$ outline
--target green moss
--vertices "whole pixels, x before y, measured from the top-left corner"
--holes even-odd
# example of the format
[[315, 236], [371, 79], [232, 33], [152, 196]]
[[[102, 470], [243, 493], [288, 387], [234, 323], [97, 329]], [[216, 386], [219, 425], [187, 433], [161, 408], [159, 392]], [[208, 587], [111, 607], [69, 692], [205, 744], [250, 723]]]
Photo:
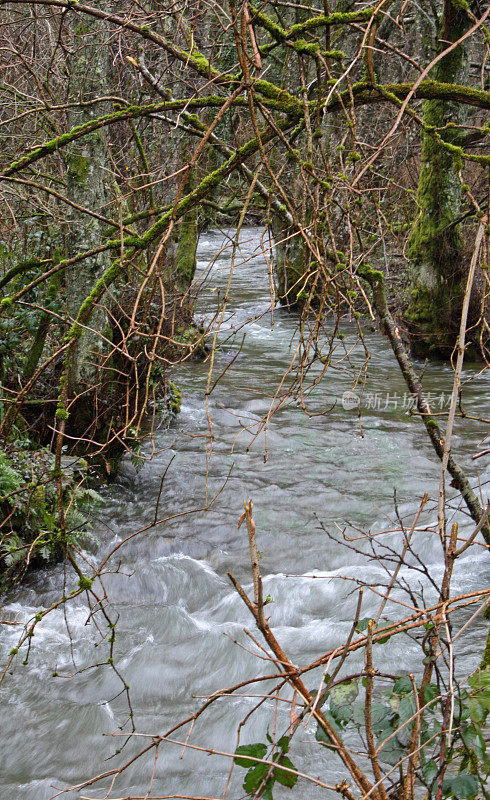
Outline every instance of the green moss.
[[[45, 447], [33, 449], [28, 439], [9, 444], [8, 457], [0, 450], [0, 511], [3, 517], [9, 517], [9, 526], [4, 532], [0, 557], [0, 584], [2, 591], [12, 587], [28, 568], [64, 557], [66, 545], [80, 545], [84, 532], [85, 519], [79, 510], [79, 504], [94, 498], [92, 493], [81, 488], [75, 475], [79, 469], [69, 468], [63, 473], [48, 469], [53, 462], [53, 455]], [[58, 515], [58, 494], [54, 479], [63, 477], [63, 503], [66, 510], [67, 536], [61, 536]], [[37, 623], [43, 618], [43, 612], [39, 611], [34, 618]]]
[[307, 54], [312, 55], [316, 55], [320, 49], [317, 43], [309, 43], [304, 40], [298, 40], [292, 43], [292, 47], [297, 51]]
[[363, 263], [358, 267], [358, 273], [361, 277], [370, 282], [377, 282], [385, 280], [383, 274], [380, 270], [373, 269], [371, 265]]
[[182, 393], [175, 383], [168, 381], [167, 386], [170, 397], [170, 409], [172, 414], [176, 415], [180, 413], [182, 400]]
[[459, 279], [451, 282], [444, 280], [428, 285], [419, 281], [417, 271], [414, 278], [416, 284], [410, 295], [410, 303], [404, 315], [405, 322], [412, 336], [412, 348], [415, 355], [420, 356], [430, 355], [437, 358], [441, 357], [445, 358], [450, 355], [456, 338], [459, 321], [459, 309], [463, 291], [463, 281]]
[[89, 590], [91, 587], [93, 582], [92, 579], [85, 577], [87, 576], [81, 575], [79, 579], [78, 584], [79, 588], [83, 590]]
[[359, 276], [368, 282], [371, 287], [376, 307], [379, 308], [386, 308], [387, 304], [383, 272], [373, 269], [371, 265], [363, 263], [359, 266], [357, 271]]
[[484, 652], [480, 666], [481, 669], [487, 669], [490, 665], [490, 627], [487, 634], [486, 644]]
[[60, 407], [56, 410], [55, 414], [55, 418], [58, 420], [64, 420], [68, 419], [69, 415], [69, 413], [64, 407]]
[[311, 18], [302, 23], [295, 24], [288, 29], [285, 29], [274, 21], [267, 15], [256, 7], [251, 5], [251, 10], [255, 22], [269, 32], [276, 40], [280, 42], [300, 35], [307, 31], [331, 25], [339, 25], [368, 20], [373, 16], [373, 11], [371, 8], [365, 9], [355, 12], [337, 12], [327, 15], [319, 15]]
[[[178, 283], [185, 291], [191, 285], [194, 278], [196, 266], [196, 256], [198, 240], [198, 213], [197, 206], [193, 206], [184, 215], [178, 229], [178, 242], [174, 260], [174, 265]], [[185, 194], [191, 191], [195, 188], [196, 181], [194, 172], [191, 172], [186, 182], [184, 189]]]
[[85, 23], [81, 23], [76, 26], [74, 30], [74, 34], [78, 37], [83, 37], [90, 33], [91, 29], [89, 25]]
[[[419, 354], [445, 352], [452, 348], [455, 338], [452, 322], [461, 299], [464, 268], [463, 246], [458, 219], [461, 209], [462, 188], [459, 173], [466, 153], [453, 141], [457, 134], [449, 124], [458, 120], [457, 113], [446, 98], [440, 96], [425, 100], [423, 107], [423, 124], [421, 164], [417, 194], [418, 215], [408, 242], [407, 253], [413, 262], [413, 286], [406, 318], [414, 338], [415, 351]], [[433, 87], [455, 83], [463, 66], [464, 51], [462, 46], [458, 46], [438, 62], [435, 68]], [[446, 8], [447, 22], [451, 22], [451, 37], [453, 41], [463, 35], [470, 25], [466, 12], [459, 6]]]
[[211, 69], [209, 61], [205, 57], [194, 45], [190, 54], [190, 61], [197, 67], [200, 72], [204, 72], [209, 73]]

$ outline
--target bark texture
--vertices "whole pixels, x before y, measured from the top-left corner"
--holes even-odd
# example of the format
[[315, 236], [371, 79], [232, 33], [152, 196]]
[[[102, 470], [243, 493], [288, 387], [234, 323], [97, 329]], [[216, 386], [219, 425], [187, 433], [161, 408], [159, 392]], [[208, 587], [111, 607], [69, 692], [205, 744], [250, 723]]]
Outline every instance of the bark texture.
[[[462, 297], [465, 271], [460, 227], [457, 222], [461, 209], [461, 182], [459, 176], [461, 165], [457, 157], [442, 146], [432, 132], [438, 132], [446, 142], [455, 143], [457, 134], [453, 125], [464, 123], [465, 105], [438, 99], [424, 101], [423, 114], [425, 129], [422, 135], [421, 164], [417, 195], [419, 214], [410, 238], [407, 252], [413, 263], [412, 292], [406, 317], [412, 334], [414, 353], [421, 355], [447, 355], [454, 346]], [[457, 40], [470, 28], [470, 19], [463, 4], [445, 0], [438, 51], [446, 49], [449, 43]], [[468, 61], [462, 44], [439, 61], [433, 72], [434, 81], [465, 84], [468, 76]]]
[[[97, 130], [72, 145], [66, 159], [67, 173], [67, 195], [72, 202], [81, 207], [103, 214], [107, 211], [108, 194], [107, 190], [108, 154], [103, 130]], [[103, 45], [99, 41], [101, 34], [100, 24], [87, 24], [85, 20], [73, 29], [73, 50], [70, 65], [71, 85], [83, 101], [107, 93], [109, 70], [109, 50], [105, 38]], [[103, 308], [96, 308], [91, 318], [90, 329], [84, 329], [71, 365], [70, 379], [73, 389], [84, 383], [93, 385], [96, 376], [101, 346], [100, 333], [106, 325], [106, 314]], [[109, 253], [102, 253], [65, 269], [67, 312], [75, 320], [84, 301], [109, 265]], [[98, 219], [71, 208], [68, 219], [67, 249], [70, 256], [98, 247], [102, 243], [103, 225]], [[100, 102], [84, 107], [82, 119], [80, 114], [73, 114], [69, 120], [70, 127], [95, 119], [106, 110]]]

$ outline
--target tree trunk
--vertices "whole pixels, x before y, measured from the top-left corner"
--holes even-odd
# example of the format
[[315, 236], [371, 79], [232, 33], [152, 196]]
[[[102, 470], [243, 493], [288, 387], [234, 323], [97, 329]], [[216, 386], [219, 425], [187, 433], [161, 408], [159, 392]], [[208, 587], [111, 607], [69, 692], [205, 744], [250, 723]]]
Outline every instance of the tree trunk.
[[[101, 130], [84, 137], [71, 147], [67, 157], [67, 196], [77, 205], [102, 214], [106, 213], [108, 197], [106, 187], [107, 177], [110, 173], [105, 138]], [[98, 23], [89, 24], [85, 21], [77, 25], [73, 32], [73, 53], [70, 65], [70, 75], [73, 92], [85, 101], [107, 93], [109, 62], [109, 47], [104, 38], [105, 28]], [[98, 359], [101, 347], [100, 333], [106, 325], [107, 317], [103, 308], [96, 308], [90, 319], [90, 329], [84, 330], [71, 366], [70, 381], [73, 389], [83, 384], [93, 385], [98, 369]], [[109, 265], [109, 254], [103, 253], [65, 269], [67, 309], [72, 320], [76, 317], [82, 304]], [[97, 247], [102, 243], [103, 225], [97, 219], [72, 208], [69, 214], [69, 232], [67, 238], [67, 248], [70, 255]], [[82, 115], [75, 113], [69, 115], [69, 126], [74, 126], [98, 117], [107, 110], [102, 103], [94, 103], [85, 107]]]
[[[426, 129], [422, 135], [421, 165], [417, 195], [419, 215], [409, 240], [407, 252], [413, 263], [411, 300], [405, 316], [412, 338], [414, 352], [419, 355], [447, 356], [454, 346], [464, 285], [465, 270], [461, 232], [457, 222], [461, 209], [461, 182], [458, 174], [461, 164], [455, 156], [441, 145]], [[426, 126], [441, 132], [442, 139], [453, 144], [456, 138], [454, 128], [444, 129], [449, 123], [459, 124], [464, 121], [464, 106], [440, 100], [427, 100], [423, 106], [423, 119]], [[445, 0], [442, 24], [439, 36], [439, 51], [447, 48], [449, 42], [458, 40], [471, 25], [465, 9], [450, 0]], [[467, 77], [467, 59], [462, 44], [439, 61], [434, 69], [433, 80], [440, 82], [465, 84]]]
[[[195, 205], [183, 216], [178, 226], [178, 238], [174, 261], [174, 266], [176, 281], [179, 288], [184, 292], [188, 290], [191, 285], [194, 278], [196, 267], [196, 256], [198, 241], [198, 209]], [[191, 172], [184, 186], [184, 195], [194, 189], [196, 184], [194, 171]]]
[[281, 304], [290, 307], [296, 307], [308, 293], [309, 287], [307, 261], [304, 242], [302, 237], [292, 229], [285, 228], [277, 217], [273, 215], [271, 225], [272, 231], [275, 242], [275, 249], [274, 266], [275, 270], [277, 298]]

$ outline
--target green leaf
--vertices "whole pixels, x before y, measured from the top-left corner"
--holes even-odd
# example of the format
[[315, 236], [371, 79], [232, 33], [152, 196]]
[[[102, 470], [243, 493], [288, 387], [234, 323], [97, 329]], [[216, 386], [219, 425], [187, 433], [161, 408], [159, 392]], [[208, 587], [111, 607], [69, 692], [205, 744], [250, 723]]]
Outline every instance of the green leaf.
[[279, 739], [277, 744], [280, 749], [285, 753], [287, 753], [289, 749], [289, 745], [290, 737], [286, 736], [284, 736]]
[[267, 746], [263, 743], [252, 743], [254, 744], [242, 745], [236, 749], [234, 762], [239, 766], [246, 768], [254, 767], [255, 763], [245, 756], [249, 756], [261, 759], [265, 757], [267, 750]]
[[397, 764], [400, 760], [405, 752], [405, 746], [401, 744], [396, 736], [386, 741], [393, 732], [392, 728], [388, 727], [379, 732], [377, 739], [378, 746], [380, 746], [382, 742], [386, 742], [381, 751], [379, 751], [379, 758], [384, 762], [393, 765]]
[[413, 690], [413, 686], [412, 681], [409, 675], [403, 675], [396, 680], [393, 687], [393, 693], [400, 695], [411, 693]]
[[471, 691], [472, 696], [486, 711], [490, 711], [490, 667], [486, 667], [485, 670], [478, 669], [474, 674], [469, 677], [468, 681]]
[[330, 713], [337, 723], [344, 726], [351, 720], [354, 712], [354, 707], [351, 705], [344, 705], [340, 706], [336, 705], [332, 700], [330, 703]]
[[482, 719], [480, 709], [480, 707], [478, 703], [475, 699], [471, 698], [468, 703], [471, 721], [477, 726], [481, 725]]
[[353, 719], [354, 723], [358, 726], [363, 726], [365, 722], [364, 707], [364, 701], [355, 703], [353, 709]]
[[[394, 631], [395, 630], [391, 631], [385, 636], [379, 639], [377, 639], [376, 643], [381, 644], [387, 643], [391, 638], [394, 632]], [[390, 620], [383, 620], [384, 624], [383, 628], [388, 626], [393, 624]], [[380, 632], [382, 631], [378, 631], [378, 633]]]
[[356, 679], [352, 679], [343, 682], [333, 687], [330, 692], [330, 696], [333, 702], [338, 706], [350, 705], [355, 701], [359, 693], [358, 683]]
[[375, 734], [379, 735], [380, 732], [385, 730], [388, 726], [392, 727], [392, 723], [395, 718], [395, 716], [389, 707], [379, 702], [373, 702], [371, 706], [371, 723]]
[[431, 759], [425, 763], [423, 768], [424, 774], [425, 779], [428, 784], [431, 784], [439, 771], [439, 767], [435, 760]]
[[400, 725], [404, 723], [413, 716], [416, 712], [416, 705], [413, 696], [409, 695], [405, 695], [402, 699], [398, 710]]
[[368, 625], [371, 620], [371, 618], [364, 618], [359, 620], [356, 626], [356, 631], [358, 632], [362, 632], [368, 628]]
[[[284, 786], [291, 788], [296, 784], [298, 776], [292, 773], [283, 771], [278, 767], [274, 769], [274, 777], [277, 782]], [[292, 763], [288, 756], [283, 755], [277, 760], [277, 764], [291, 769], [296, 769]]]
[[468, 683], [472, 690], [480, 690], [486, 687], [490, 687], [490, 666], [488, 666], [483, 670], [479, 669], [470, 676], [468, 680]]
[[[333, 746], [330, 739], [321, 727], [320, 725], [317, 725], [315, 736], [316, 740], [320, 742], [326, 746], [332, 748]], [[341, 738], [341, 728], [331, 714], [328, 711], [323, 714], [327, 720], [331, 725], [337, 735]]]
[[474, 776], [467, 773], [462, 773], [454, 778], [451, 783], [451, 794], [458, 800], [467, 800], [475, 797], [478, 791], [478, 784], [476, 779]]
[[261, 793], [262, 800], [273, 800], [272, 789], [274, 784], [274, 780], [272, 779], [268, 779], [266, 783], [262, 795]]
[[272, 767], [268, 764], [259, 763], [247, 772], [243, 785], [246, 792], [250, 794], [256, 791], [264, 781], [266, 776]]
[[439, 690], [436, 684], [431, 683], [424, 687], [424, 702], [425, 704], [429, 703], [439, 696]]

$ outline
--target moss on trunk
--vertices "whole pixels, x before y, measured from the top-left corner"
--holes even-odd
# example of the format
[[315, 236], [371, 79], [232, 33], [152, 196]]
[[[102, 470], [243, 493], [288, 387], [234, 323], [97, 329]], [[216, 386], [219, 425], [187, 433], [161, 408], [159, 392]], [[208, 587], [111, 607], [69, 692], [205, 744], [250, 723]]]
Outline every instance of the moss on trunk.
[[196, 266], [196, 255], [198, 240], [198, 218], [197, 207], [194, 207], [185, 214], [179, 226], [178, 242], [174, 262], [177, 281], [180, 287], [186, 289], [191, 285], [194, 278]]
[[[432, 134], [432, 130], [439, 131], [445, 142], [454, 143], [456, 134], [450, 124], [463, 122], [463, 106], [440, 99], [425, 100], [423, 107], [423, 118], [426, 128], [422, 135], [421, 165], [417, 194], [419, 215], [409, 240], [407, 252], [412, 261], [412, 291], [406, 318], [412, 337], [414, 351], [421, 355], [447, 356], [454, 345], [462, 296], [465, 271], [460, 228], [456, 221], [460, 213], [461, 203], [461, 183], [458, 174], [461, 164], [458, 158], [442, 146]], [[440, 35], [441, 47], [446, 49], [448, 41], [455, 41], [469, 28], [469, 17], [461, 4], [446, 0]], [[434, 70], [434, 80], [445, 83], [463, 82], [466, 72], [466, 60], [463, 46], [458, 46], [438, 62]]]
[[271, 225], [275, 243], [275, 253], [274, 264], [277, 296], [281, 304], [293, 308], [298, 306], [308, 291], [306, 284], [309, 284], [307, 260], [303, 240], [300, 235], [283, 227], [278, 219], [274, 217]]

